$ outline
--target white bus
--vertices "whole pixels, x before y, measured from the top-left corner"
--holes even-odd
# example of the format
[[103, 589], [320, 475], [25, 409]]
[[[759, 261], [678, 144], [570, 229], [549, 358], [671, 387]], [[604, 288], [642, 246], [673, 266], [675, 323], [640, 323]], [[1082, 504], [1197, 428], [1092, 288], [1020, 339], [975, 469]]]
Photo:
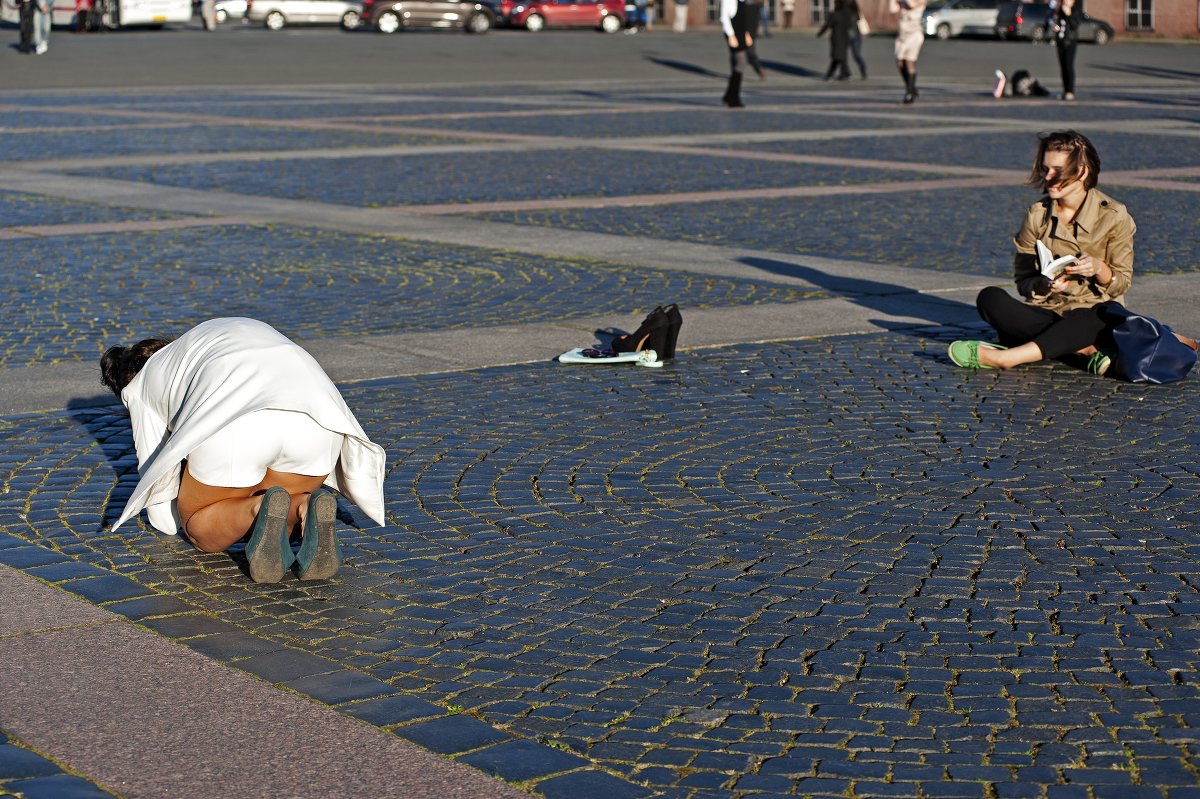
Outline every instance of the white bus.
[[[190, 21], [193, 15], [192, 0], [91, 0], [90, 4], [80, 3], [81, 9], [85, 5], [92, 5], [91, 17], [88, 21], [91, 28], [116, 28], [132, 26], [159, 26], [171, 23], [185, 23]], [[52, 24], [56, 26], [77, 27], [76, 0], [55, 0], [53, 5]], [[19, 25], [19, 10], [14, 0], [0, 0], [0, 20]], [[79, 13], [88, 13], [80, 9]]]

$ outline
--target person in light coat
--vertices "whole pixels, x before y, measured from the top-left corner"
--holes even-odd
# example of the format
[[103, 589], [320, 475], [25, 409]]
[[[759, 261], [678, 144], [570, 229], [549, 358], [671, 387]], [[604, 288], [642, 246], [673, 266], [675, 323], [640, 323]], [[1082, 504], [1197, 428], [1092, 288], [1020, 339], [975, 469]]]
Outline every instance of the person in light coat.
[[889, 11], [897, 16], [897, 37], [893, 48], [898, 70], [905, 83], [906, 89], [903, 102], [909, 104], [915, 101], [919, 94], [917, 87], [917, 61], [924, 39], [922, 17], [926, 4], [926, 0], [889, 0]]
[[[101, 358], [102, 381], [128, 407], [141, 477], [113, 530], [144, 509], [153, 528], [172, 535], [180, 529], [201, 552], [223, 552], [250, 534], [246, 552], [251, 577], [257, 582], [277, 582], [295, 561], [301, 579], [327, 579], [339, 569], [342, 554], [333, 528], [337, 502], [326, 485], [345, 495], [378, 524], [385, 523], [382, 490], [386, 453], [369, 439], [327, 375], [308, 353], [264, 322], [245, 318], [218, 318], [199, 324], [175, 340], [148, 339], [127, 347], [110, 347]], [[293, 553], [290, 538], [300, 537], [300, 552]]]

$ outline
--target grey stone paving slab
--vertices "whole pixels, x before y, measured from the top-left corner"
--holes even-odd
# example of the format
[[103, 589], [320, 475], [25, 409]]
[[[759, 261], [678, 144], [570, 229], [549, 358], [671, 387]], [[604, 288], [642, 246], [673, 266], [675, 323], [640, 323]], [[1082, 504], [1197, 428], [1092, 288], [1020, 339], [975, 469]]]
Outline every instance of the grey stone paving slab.
[[[0, 676], [7, 689], [0, 694], [0, 710], [9, 733], [68, 764], [90, 779], [62, 774], [58, 765], [0, 740], [0, 788], [33, 797], [108, 796], [96, 783], [125, 796], [210, 796], [213, 785], [226, 785], [226, 795], [320, 797], [339, 794], [406, 797], [475, 796], [517, 797], [527, 795], [479, 773], [447, 762], [386, 734], [218, 664], [5, 567], [0, 567], [0, 590], [5, 600], [34, 601], [54, 610], [71, 629], [12, 627], [5, 615], [0, 643]], [[177, 768], [180, 751], [197, 757], [186, 769]], [[88, 735], [78, 735], [78, 719], [88, 719]], [[96, 625], [97, 613], [109, 621]]]

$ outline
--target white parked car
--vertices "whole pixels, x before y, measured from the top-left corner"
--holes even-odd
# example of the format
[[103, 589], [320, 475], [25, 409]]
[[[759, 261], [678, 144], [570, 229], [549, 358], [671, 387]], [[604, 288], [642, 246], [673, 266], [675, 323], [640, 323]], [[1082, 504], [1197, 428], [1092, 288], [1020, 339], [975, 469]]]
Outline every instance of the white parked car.
[[344, 29], [351, 30], [358, 27], [361, 19], [362, 3], [345, 0], [247, 0], [246, 18], [252, 22], [262, 22], [268, 29], [279, 30], [288, 25], [309, 24], [340, 24]]
[[246, 15], [248, 4], [247, 0], [217, 0], [214, 4], [214, 13], [217, 24], [223, 24], [230, 20], [238, 21], [242, 21]]
[[929, 4], [923, 14], [922, 19], [925, 35], [943, 40], [965, 34], [978, 34], [994, 36], [999, 4], [999, 0], [946, 0], [946, 2]]

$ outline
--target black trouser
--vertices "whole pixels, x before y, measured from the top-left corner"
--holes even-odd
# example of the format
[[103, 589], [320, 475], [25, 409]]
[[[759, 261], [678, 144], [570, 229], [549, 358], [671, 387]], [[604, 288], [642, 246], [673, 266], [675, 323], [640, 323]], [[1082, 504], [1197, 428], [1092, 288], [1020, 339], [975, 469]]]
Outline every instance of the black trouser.
[[1057, 43], [1057, 55], [1059, 63], [1064, 93], [1074, 94], [1075, 88], [1075, 58], [1077, 46], [1077, 41], [1069, 41], [1061, 38]]
[[33, 38], [34, 16], [35, 9], [34, 0], [29, 0], [20, 5], [19, 10], [19, 26], [20, 44], [19, 48], [21, 53], [29, 53], [33, 51], [33, 46], [32, 42]]
[[749, 62], [748, 47], [746, 40], [748, 18], [751, 14], [746, 3], [739, 3], [737, 11], [731, 21], [737, 46], [728, 48], [730, 59], [730, 75], [723, 101], [728, 105], [735, 106], [741, 106], [740, 91], [744, 71]]
[[1008, 347], [1018, 346], [1032, 341], [1037, 344], [1045, 358], [1059, 358], [1095, 344], [1105, 326], [1099, 305], [1068, 311], [1061, 315], [1049, 310], [1029, 305], [1013, 297], [1003, 289], [994, 286], [983, 289], [978, 296], [976, 303], [981, 317], [998, 332], [1000, 343]]

